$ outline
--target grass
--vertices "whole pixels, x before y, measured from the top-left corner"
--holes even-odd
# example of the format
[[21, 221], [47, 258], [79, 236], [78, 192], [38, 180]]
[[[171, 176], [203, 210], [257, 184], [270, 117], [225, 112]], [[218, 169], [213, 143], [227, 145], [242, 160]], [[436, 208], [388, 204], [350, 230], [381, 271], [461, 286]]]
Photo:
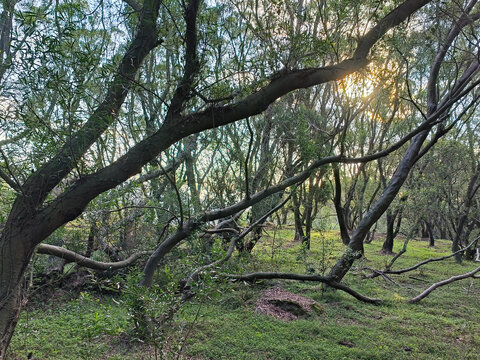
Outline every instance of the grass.
[[[302, 282], [270, 281], [252, 285], [241, 283], [210, 283], [207, 292], [189, 302], [177, 316], [176, 325], [170, 333], [171, 348], [170, 355], [175, 355], [176, 346], [181, 345], [185, 358], [194, 359], [432, 359], [479, 359], [480, 339], [480, 281], [468, 279], [442, 287], [418, 304], [409, 304], [405, 301], [416, 295], [433, 282], [471, 270], [476, 265], [468, 262], [458, 265], [451, 259], [429, 264], [415, 271], [395, 277], [396, 285], [379, 277], [369, 280], [362, 277], [365, 267], [381, 269], [392, 257], [379, 254], [381, 243], [380, 239], [365, 245], [365, 258], [355, 264], [355, 268], [345, 277], [345, 283], [365, 295], [385, 299], [385, 303], [377, 306], [361, 303], [343, 292], [323, 291], [320, 284]], [[25, 359], [30, 351], [39, 359], [154, 359], [152, 347], [128, 341], [132, 326], [126, 306], [119, 298], [97, 298], [93, 295], [83, 294], [79, 298], [36, 306], [23, 313], [10, 348], [20, 358]], [[334, 262], [343, 248], [336, 232], [313, 233], [311, 251], [306, 251], [297, 243], [292, 243], [293, 232], [289, 229], [268, 233], [250, 257], [241, 261], [234, 259], [233, 263], [241, 264], [243, 272], [266, 271], [325, 272]], [[274, 284], [316, 300], [325, 310], [307, 319], [285, 322], [254, 312], [254, 304], [263, 291]], [[435, 248], [429, 248], [426, 241], [410, 241], [407, 252], [393, 265], [395, 269], [410, 266], [421, 260], [448, 254], [450, 242], [438, 240]], [[394, 251], [399, 251], [403, 244], [398, 238]]]

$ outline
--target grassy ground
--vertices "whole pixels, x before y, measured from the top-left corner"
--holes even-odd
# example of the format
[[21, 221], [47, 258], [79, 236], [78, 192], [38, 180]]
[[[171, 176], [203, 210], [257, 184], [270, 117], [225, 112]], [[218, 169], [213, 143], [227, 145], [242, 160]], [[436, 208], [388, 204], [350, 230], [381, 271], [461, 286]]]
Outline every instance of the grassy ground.
[[[480, 359], [480, 280], [467, 279], [440, 288], [418, 304], [408, 304], [406, 300], [416, 295], [433, 282], [474, 269], [475, 264], [467, 262], [458, 266], [452, 259], [427, 265], [417, 270], [394, 278], [396, 284], [386, 281], [380, 277], [368, 280], [361, 276], [369, 272], [361, 269], [367, 267], [381, 269], [392, 257], [379, 254], [381, 239], [365, 245], [365, 258], [358, 262], [345, 280], [348, 285], [365, 295], [385, 299], [382, 305], [363, 304], [343, 292], [323, 291], [320, 284], [302, 282], [268, 281], [252, 285], [241, 283], [212, 284], [204, 294], [193, 299], [179, 313], [175, 323], [169, 326], [167, 353], [168, 358], [209, 359], [451, 359]], [[25, 359], [30, 352], [39, 359], [155, 359], [154, 346], [132, 341], [130, 319], [127, 307], [121, 298], [98, 298], [92, 294], [84, 293], [74, 299], [67, 299], [57, 295], [50, 301], [32, 306], [23, 314], [10, 348], [18, 358]], [[314, 233], [311, 251], [304, 251], [298, 243], [292, 243], [292, 230], [270, 231], [257, 248], [253, 255], [241, 263], [245, 271], [287, 271], [324, 273], [330, 267], [343, 249], [336, 232]], [[307, 319], [285, 322], [253, 312], [255, 303], [263, 291], [275, 285], [316, 300], [324, 311]], [[437, 241], [436, 248], [429, 248], [426, 241], [410, 241], [407, 252], [395, 263], [394, 268], [403, 268], [425, 259], [449, 254], [449, 241]], [[395, 252], [403, 245], [401, 240], [397, 240]]]

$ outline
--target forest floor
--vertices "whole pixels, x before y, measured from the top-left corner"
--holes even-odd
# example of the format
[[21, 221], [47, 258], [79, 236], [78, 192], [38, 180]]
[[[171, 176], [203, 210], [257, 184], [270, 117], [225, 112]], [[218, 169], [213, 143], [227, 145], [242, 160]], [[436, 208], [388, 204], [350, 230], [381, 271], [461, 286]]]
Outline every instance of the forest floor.
[[[367, 279], [363, 276], [372, 273], [365, 268], [383, 269], [393, 257], [380, 254], [382, 237], [365, 246], [365, 258], [358, 261], [345, 279], [346, 284], [366, 296], [384, 299], [384, 303], [380, 305], [362, 303], [342, 291], [324, 290], [320, 283], [271, 280], [252, 284], [241, 282], [220, 282], [209, 278], [191, 300], [184, 304], [171, 323], [159, 330], [156, 340], [141, 342], [135, 339], [127, 299], [122, 295], [103, 295], [93, 289], [74, 293], [64, 290], [56, 290], [40, 300], [32, 300], [22, 316], [11, 344], [12, 359], [51, 359], [273, 359], [369, 359], [476, 359], [480, 359], [480, 280], [470, 278], [441, 287], [417, 304], [409, 304], [407, 300], [417, 295], [434, 282], [473, 270], [479, 263], [467, 262], [456, 264], [452, 258], [428, 264], [404, 275], [392, 275], [393, 282], [381, 277]], [[343, 249], [336, 232], [313, 233], [311, 251], [305, 251], [298, 242], [292, 242], [293, 230], [268, 231], [251, 256], [241, 259], [235, 257], [224, 271], [248, 272], [259, 271], [274, 271], [322, 274], [329, 270]], [[316, 310], [292, 320], [272, 316], [259, 310], [259, 306], [271, 292], [292, 293], [296, 300], [315, 305]], [[410, 240], [407, 251], [394, 264], [393, 269], [405, 268], [425, 259], [448, 255], [451, 242], [439, 240], [432, 249], [425, 240]], [[397, 239], [394, 251], [399, 251], [403, 245], [403, 239]], [[159, 297], [157, 301], [169, 303], [170, 299]]]

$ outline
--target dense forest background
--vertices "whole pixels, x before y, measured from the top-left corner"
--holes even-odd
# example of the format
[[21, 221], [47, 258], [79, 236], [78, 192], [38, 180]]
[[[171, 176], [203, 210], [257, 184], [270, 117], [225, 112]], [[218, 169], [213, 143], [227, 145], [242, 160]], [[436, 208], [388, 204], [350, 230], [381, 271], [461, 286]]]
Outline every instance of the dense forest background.
[[[364, 247], [375, 241], [386, 263], [362, 268], [368, 278], [395, 282], [390, 276], [416, 270], [436, 254], [415, 259], [403, 270], [392, 270], [394, 262], [407, 252], [410, 239], [428, 239], [427, 247], [444, 249], [439, 256], [455, 263], [445, 278], [436, 278], [407, 301], [418, 302], [437, 288], [467, 278], [478, 278], [480, 209], [479, 112], [479, 31], [480, 5], [475, 1], [319, 1], [185, 1], [135, 0], [91, 2], [87, 1], [1, 0], [0, 21], [0, 358], [4, 358], [21, 313], [38, 287], [107, 284], [114, 293], [126, 291], [135, 337], [163, 348], [166, 339], [155, 330], [170, 322], [185, 304], [227, 280], [253, 282], [272, 278], [321, 282], [320, 291], [340, 290], [365, 303], [381, 304], [385, 299], [370, 297], [347, 285], [343, 278], [367, 258]], [[276, 244], [272, 231], [301, 249], [290, 261], [303, 267], [270, 269], [245, 265], [255, 257], [288, 251], [286, 246]], [[309, 262], [308, 257], [321, 249], [322, 262]]]

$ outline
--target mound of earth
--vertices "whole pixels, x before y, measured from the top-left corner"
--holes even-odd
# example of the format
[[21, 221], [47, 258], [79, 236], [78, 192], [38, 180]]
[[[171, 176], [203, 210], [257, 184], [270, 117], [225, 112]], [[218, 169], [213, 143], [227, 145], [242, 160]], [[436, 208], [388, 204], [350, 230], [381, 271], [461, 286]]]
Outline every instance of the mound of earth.
[[265, 291], [255, 304], [255, 312], [272, 316], [284, 321], [289, 321], [305, 317], [312, 315], [313, 311], [323, 311], [322, 307], [313, 300], [309, 298], [290, 292], [277, 286], [275, 286]]

